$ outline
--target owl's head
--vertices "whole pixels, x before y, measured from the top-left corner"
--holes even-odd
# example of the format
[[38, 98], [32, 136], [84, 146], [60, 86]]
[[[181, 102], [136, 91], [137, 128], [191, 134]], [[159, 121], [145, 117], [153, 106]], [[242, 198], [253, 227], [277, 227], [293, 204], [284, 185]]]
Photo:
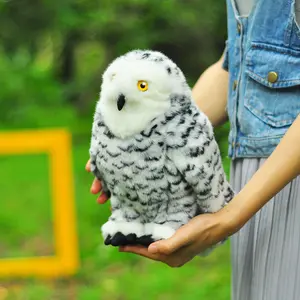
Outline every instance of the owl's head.
[[97, 108], [102, 114], [105, 122], [112, 132], [116, 135], [123, 138], [141, 131], [145, 128], [150, 121], [169, 110], [172, 105], [172, 95], [184, 95], [190, 97], [190, 89], [187, 84], [184, 75], [174, 62], [160, 52], [147, 50], [135, 50], [115, 59], [108, 67], [104, 73], [99, 102]]

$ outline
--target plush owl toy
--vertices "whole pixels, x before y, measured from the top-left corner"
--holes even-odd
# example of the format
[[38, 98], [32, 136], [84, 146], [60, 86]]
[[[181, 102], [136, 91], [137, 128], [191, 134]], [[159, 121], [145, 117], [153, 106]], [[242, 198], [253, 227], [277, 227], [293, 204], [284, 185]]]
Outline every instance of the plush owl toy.
[[134, 244], [148, 246], [151, 242], [171, 237], [177, 229], [194, 217], [202, 213], [212, 213], [221, 209], [233, 196], [233, 192], [225, 176], [218, 146], [214, 138], [213, 129], [208, 119], [196, 106], [192, 99], [191, 91], [183, 74], [176, 64], [160, 52], [135, 50], [123, 55], [112, 62], [104, 73], [99, 102], [97, 104], [94, 118], [90, 151], [91, 169], [95, 176], [102, 181], [104, 191], [110, 195], [112, 213], [108, 221], [102, 227], [102, 232], [106, 245], [116, 246]]

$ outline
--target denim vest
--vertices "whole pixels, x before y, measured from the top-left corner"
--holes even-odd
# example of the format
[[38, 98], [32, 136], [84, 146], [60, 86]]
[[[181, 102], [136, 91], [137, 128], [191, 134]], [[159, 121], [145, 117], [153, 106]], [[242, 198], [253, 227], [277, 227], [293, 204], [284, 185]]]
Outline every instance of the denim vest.
[[269, 156], [300, 112], [300, 29], [295, 20], [295, 5], [294, 0], [256, 0], [249, 16], [245, 17], [239, 16], [234, 0], [227, 0], [228, 26], [228, 37], [225, 55], [224, 68], [229, 70], [228, 112], [230, 124], [229, 145], [229, 155], [232, 159], [239, 157], [265, 157]]

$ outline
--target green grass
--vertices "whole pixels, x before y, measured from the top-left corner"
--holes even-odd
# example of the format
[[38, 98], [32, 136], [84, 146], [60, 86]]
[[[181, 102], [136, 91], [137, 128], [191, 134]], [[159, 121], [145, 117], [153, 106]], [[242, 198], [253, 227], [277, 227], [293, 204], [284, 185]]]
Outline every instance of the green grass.
[[[132, 254], [120, 253], [114, 248], [104, 246], [100, 231], [101, 224], [105, 222], [110, 213], [108, 204], [101, 206], [96, 204], [95, 196], [89, 194], [92, 176], [84, 171], [84, 167], [88, 154], [88, 141], [77, 141], [73, 153], [78, 235], [80, 246], [80, 256], [81, 264], [78, 274], [70, 278], [54, 280], [24, 279], [0, 279], [0, 300], [1, 300], [1, 287], [7, 289], [9, 295], [4, 299], [13, 300], [88, 300], [92, 299], [111, 300], [138, 300], [142, 299], [173, 300], [185, 299], [226, 300], [230, 299], [230, 276], [229, 247], [228, 243], [214, 251], [211, 255], [205, 258], [197, 258], [182, 268], [172, 269], [160, 263], [150, 261]], [[53, 243], [51, 213], [50, 192], [48, 184], [48, 161], [46, 155], [29, 156], [22, 156], [0, 157], [0, 189], [1, 193], [0, 210], [0, 258], [39, 255], [48, 255], [53, 253]]]
[[1, 193], [0, 210], [0, 257], [13, 257], [26, 256], [49, 255], [53, 253], [52, 219], [50, 199], [50, 192], [48, 182], [48, 159], [46, 155], [23, 155], [19, 156], [0, 156], [0, 189]]

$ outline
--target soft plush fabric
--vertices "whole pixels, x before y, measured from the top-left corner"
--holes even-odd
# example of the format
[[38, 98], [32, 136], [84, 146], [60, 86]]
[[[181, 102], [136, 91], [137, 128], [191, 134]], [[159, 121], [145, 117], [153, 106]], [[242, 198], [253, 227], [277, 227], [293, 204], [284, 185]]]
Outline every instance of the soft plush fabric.
[[102, 229], [105, 243], [117, 246], [127, 244], [139, 244], [148, 245], [153, 241], [168, 238], [181, 226], [200, 213], [210, 213], [218, 211], [232, 198], [233, 193], [225, 177], [218, 146], [214, 138], [213, 129], [207, 117], [196, 107], [191, 97], [191, 92], [181, 71], [172, 61], [159, 52], [147, 51], [133, 51], [113, 61], [104, 74], [100, 97], [95, 112], [90, 152], [92, 171], [103, 183], [104, 190], [111, 194], [112, 215]]

